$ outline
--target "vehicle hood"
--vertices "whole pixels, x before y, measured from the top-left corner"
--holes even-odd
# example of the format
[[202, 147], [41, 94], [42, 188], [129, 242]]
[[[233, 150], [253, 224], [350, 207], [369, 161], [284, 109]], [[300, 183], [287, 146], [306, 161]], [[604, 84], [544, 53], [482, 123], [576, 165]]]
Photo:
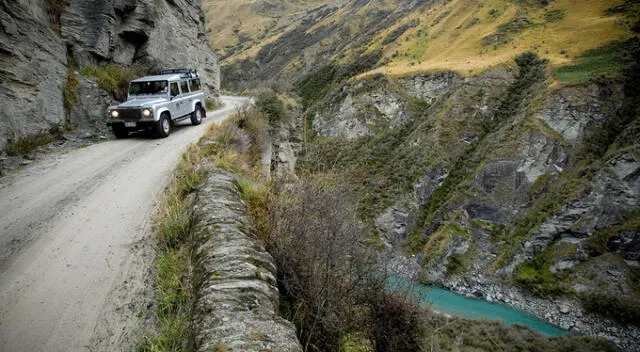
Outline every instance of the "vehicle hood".
[[168, 99], [156, 97], [143, 97], [139, 98], [133, 98], [129, 100], [114, 107], [115, 108], [139, 108], [144, 107], [148, 108], [156, 104], [168, 101]]

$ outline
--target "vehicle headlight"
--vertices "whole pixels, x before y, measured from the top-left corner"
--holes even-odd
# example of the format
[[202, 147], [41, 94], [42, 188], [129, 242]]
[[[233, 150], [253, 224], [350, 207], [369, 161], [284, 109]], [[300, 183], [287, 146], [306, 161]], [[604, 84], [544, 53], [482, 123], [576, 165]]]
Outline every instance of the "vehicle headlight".
[[152, 116], [152, 110], [150, 109], [143, 109], [142, 111], [142, 115], [145, 117], [149, 117]]
[[112, 112], [111, 110], [111, 117], [116, 118], [119, 116], [119, 112], [117, 110], [113, 110]]

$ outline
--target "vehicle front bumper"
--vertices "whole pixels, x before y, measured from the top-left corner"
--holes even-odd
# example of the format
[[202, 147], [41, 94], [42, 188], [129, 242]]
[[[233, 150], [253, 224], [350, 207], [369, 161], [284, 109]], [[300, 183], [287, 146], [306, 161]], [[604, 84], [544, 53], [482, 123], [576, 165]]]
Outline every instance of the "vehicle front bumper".
[[[157, 122], [153, 120], [138, 120], [134, 121], [118, 120], [111, 120], [107, 122], [107, 126], [122, 126], [128, 129], [134, 130], [152, 128], [156, 126]], [[135, 122], [135, 126], [125, 126], [125, 123], [130, 124]]]

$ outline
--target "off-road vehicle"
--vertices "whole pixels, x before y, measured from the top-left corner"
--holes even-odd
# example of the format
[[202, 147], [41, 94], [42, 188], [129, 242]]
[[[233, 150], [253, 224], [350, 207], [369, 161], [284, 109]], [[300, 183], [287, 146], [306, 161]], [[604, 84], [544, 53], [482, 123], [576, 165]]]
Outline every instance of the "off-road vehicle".
[[163, 70], [155, 75], [143, 77], [132, 81], [129, 86], [127, 101], [116, 106], [109, 106], [106, 111], [108, 121], [107, 125], [112, 127], [114, 135], [118, 138], [126, 138], [130, 132], [146, 129], [152, 130], [156, 136], [163, 138], [169, 136], [174, 123], [190, 118], [193, 125], [199, 125], [206, 116], [205, 95], [199, 75], [196, 70], [182, 69]]

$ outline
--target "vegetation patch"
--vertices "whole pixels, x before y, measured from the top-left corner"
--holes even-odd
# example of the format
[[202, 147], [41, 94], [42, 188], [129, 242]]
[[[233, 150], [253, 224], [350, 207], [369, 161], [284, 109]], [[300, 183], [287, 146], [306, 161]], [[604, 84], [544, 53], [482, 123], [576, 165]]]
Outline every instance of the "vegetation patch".
[[324, 98], [335, 85], [359, 74], [371, 70], [382, 57], [382, 50], [375, 50], [374, 52], [357, 55], [348, 64], [340, 65], [337, 63], [330, 63], [300, 78], [294, 85], [296, 93], [302, 98], [302, 102], [305, 107], [309, 107]]
[[385, 209], [396, 201], [398, 197], [412, 190], [414, 180], [426, 171], [430, 160], [430, 154], [418, 146], [410, 147], [406, 145], [406, 137], [420, 124], [420, 117], [416, 116], [404, 125], [393, 129], [385, 129], [375, 136], [359, 138], [355, 140], [347, 140], [340, 138], [331, 138], [320, 140], [309, 146], [305, 154], [298, 162], [298, 171], [303, 174], [314, 173], [325, 173], [340, 172], [353, 185], [355, 193], [359, 195], [358, 214], [368, 223], [373, 223], [373, 219]]
[[79, 98], [79, 89], [80, 81], [78, 77], [73, 70], [69, 70], [68, 72], [66, 81], [63, 90], [63, 106], [67, 112], [71, 110], [78, 102]]
[[483, 132], [478, 141], [470, 144], [463, 155], [454, 164], [450, 169], [449, 175], [430, 197], [419, 215], [418, 224], [409, 238], [410, 251], [418, 251], [420, 246], [428, 239], [427, 229], [436, 229], [438, 225], [434, 220], [434, 216], [456, 195], [456, 191], [463, 182], [473, 176], [477, 167], [485, 157], [485, 148], [481, 149], [477, 148], [487, 142], [487, 138], [495, 138], [495, 132], [504, 126], [506, 121], [527, 109], [527, 103], [534, 99], [541, 89], [546, 77], [545, 70], [546, 61], [539, 58], [534, 53], [528, 52], [520, 55], [515, 59], [520, 69], [519, 77], [515, 84], [509, 88], [501, 104], [495, 113], [495, 117], [483, 121]]
[[589, 294], [581, 294], [579, 297], [585, 310], [604, 316], [624, 324], [632, 324], [636, 325], [640, 324], [640, 303], [637, 299], [619, 295], [610, 295], [595, 293]]
[[393, 43], [409, 29], [415, 27], [419, 24], [419, 20], [413, 20], [400, 26], [395, 29], [382, 41], [382, 45], [387, 45]]
[[621, 42], [615, 42], [605, 46], [594, 49], [588, 50], [575, 59], [576, 63], [573, 65], [559, 67], [554, 70], [554, 75], [562, 84], [569, 85], [577, 85], [586, 82], [590, 79], [596, 77], [619, 77], [623, 67], [623, 63], [621, 59], [621, 53], [623, 45]]
[[556, 9], [558, 10], [553, 10], [546, 12], [545, 13], [543, 17], [544, 17], [545, 22], [550, 23], [562, 21], [566, 16], [566, 11], [564, 10]]
[[186, 239], [191, 229], [192, 221], [191, 211], [188, 197], [204, 179], [204, 171], [198, 167], [201, 161], [200, 151], [192, 144], [183, 157], [171, 179], [167, 191], [167, 195], [161, 202], [155, 221], [158, 245], [160, 253], [154, 264], [157, 326], [158, 332], [144, 338], [137, 346], [139, 352], [173, 351], [177, 352], [186, 350], [192, 297], [192, 291], [189, 274], [190, 260], [190, 251]]
[[39, 147], [46, 145], [62, 138], [64, 133], [70, 130], [72, 128], [67, 125], [56, 125], [47, 130], [37, 134], [21, 138], [15, 141], [9, 140], [7, 147], [7, 154], [11, 156], [22, 156], [30, 154]]
[[546, 297], [555, 296], [565, 292], [558, 277], [549, 270], [552, 262], [552, 251], [548, 249], [537, 255], [531, 260], [518, 266], [514, 272], [514, 279], [517, 285], [540, 297]]
[[63, 12], [66, 5], [66, 1], [62, 0], [44, 0], [45, 8], [52, 28], [56, 33], [60, 34], [61, 28], [61, 16]]
[[[637, 117], [637, 112], [640, 105], [640, 87], [637, 86], [640, 79], [640, 38], [634, 38], [624, 43], [625, 53], [625, 64], [622, 70], [624, 77], [624, 90], [625, 98], [621, 107], [613, 118], [603, 122], [596, 122], [588, 126], [582, 147], [581, 153], [583, 159], [592, 160], [602, 158], [622, 133]], [[629, 140], [621, 140], [621, 145], [617, 147], [622, 147], [626, 144], [632, 144], [636, 142], [632, 138]]]
[[206, 108], [209, 112], [218, 110], [224, 107], [224, 103], [221, 100], [212, 98], [207, 96], [205, 102]]
[[95, 78], [98, 86], [112, 95], [117, 101], [125, 101], [127, 97], [129, 83], [133, 80], [149, 74], [151, 70], [147, 67], [142, 65], [124, 66], [110, 62], [109, 64], [96, 66], [89, 66], [82, 68], [80, 72], [83, 76]]

